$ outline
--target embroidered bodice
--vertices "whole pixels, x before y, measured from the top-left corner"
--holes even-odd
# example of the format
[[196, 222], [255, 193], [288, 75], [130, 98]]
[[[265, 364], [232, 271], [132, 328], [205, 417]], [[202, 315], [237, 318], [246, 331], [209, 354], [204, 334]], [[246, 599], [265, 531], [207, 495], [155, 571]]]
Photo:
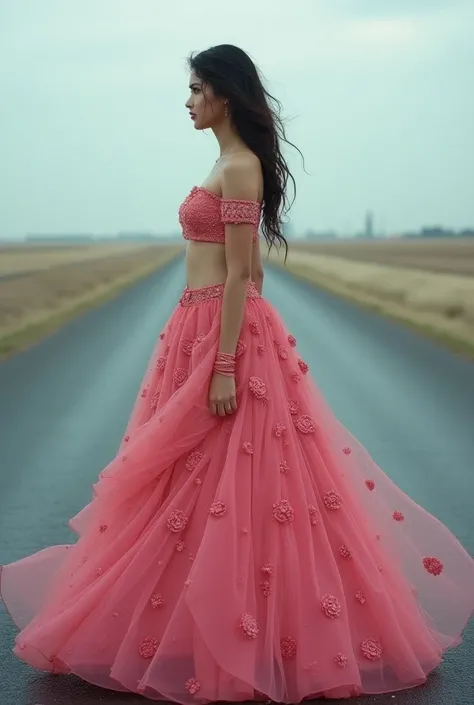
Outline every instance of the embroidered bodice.
[[257, 243], [261, 209], [260, 203], [253, 201], [230, 199], [223, 199], [216, 194], [202, 187], [195, 186], [179, 208], [179, 221], [182, 228], [182, 234], [185, 239], [206, 242], [225, 243], [225, 224], [248, 223], [254, 225], [253, 243]]

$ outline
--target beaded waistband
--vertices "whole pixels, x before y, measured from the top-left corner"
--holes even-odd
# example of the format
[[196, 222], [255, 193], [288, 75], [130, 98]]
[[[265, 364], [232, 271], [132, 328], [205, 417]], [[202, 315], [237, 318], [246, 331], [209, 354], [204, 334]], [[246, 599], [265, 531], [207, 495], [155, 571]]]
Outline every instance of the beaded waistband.
[[[222, 298], [225, 286], [224, 282], [219, 284], [211, 285], [196, 289], [185, 288], [179, 302], [181, 306], [189, 306], [199, 304], [214, 299]], [[254, 282], [249, 282], [247, 290], [247, 298], [260, 298], [260, 294], [258, 291]]]

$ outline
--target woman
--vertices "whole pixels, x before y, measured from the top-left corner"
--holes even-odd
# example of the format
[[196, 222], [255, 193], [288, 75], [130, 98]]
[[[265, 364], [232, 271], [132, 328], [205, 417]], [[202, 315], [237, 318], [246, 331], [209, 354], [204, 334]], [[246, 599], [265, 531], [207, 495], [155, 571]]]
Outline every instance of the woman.
[[283, 321], [262, 295], [263, 274], [257, 242], [259, 222], [268, 245], [284, 243], [279, 223], [289, 172], [279, 146], [284, 133], [250, 57], [236, 47], [223, 44], [190, 58], [190, 96], [186, 104], [197, 130], [212, 128], [222, 152], [203, 186], [194, 187], [181, 206], [179, 216], [187, 246], [187, 288], [160, 336], [117, 456], [101, 474], [91, 503], [70, 521], [79, 538], [76, 544], [51, 547], [3, 568], [1, 586], [3, 600], [21, 631], [16, 640], [15, 654], [35, 667], [53, 672], [74, 673], [94, 684], [176, 702], [271, 700], [289, 703], [320, 696], [332, 698], [392, 691], [421, 684], [442, 659], [445, 650], [457, 644], [474, 604], [474, 561], [444, 526], [395, 487], [346, 429], [337, 422], [312, 380]]

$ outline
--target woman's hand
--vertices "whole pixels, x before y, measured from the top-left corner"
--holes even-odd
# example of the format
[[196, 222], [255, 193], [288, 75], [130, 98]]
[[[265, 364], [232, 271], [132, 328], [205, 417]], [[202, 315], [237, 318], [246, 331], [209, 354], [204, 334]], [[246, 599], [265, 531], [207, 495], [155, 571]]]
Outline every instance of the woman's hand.
[[222, 416], [229, 415], [237, 410], [236, 391], [235, 378], [217, 373], [213, 373], [210, 384], [209, 393], [209, 406], [212, 414]]

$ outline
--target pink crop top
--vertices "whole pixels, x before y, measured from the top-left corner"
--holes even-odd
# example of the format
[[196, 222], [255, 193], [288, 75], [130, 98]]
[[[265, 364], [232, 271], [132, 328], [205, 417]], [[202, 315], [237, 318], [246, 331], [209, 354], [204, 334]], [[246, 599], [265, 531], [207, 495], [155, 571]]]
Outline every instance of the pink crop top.
[[195, 186], [179, 208], [179, 221], [182, 228], [183, 237], [188, 240], [221, 243], [225, 243], [225, 224], [249, 223], [254, 226], [253, 244], [257, 243], [261, 209], [261, 205], [255, 201], [231, 199], [224, 199], [203, 187]]

